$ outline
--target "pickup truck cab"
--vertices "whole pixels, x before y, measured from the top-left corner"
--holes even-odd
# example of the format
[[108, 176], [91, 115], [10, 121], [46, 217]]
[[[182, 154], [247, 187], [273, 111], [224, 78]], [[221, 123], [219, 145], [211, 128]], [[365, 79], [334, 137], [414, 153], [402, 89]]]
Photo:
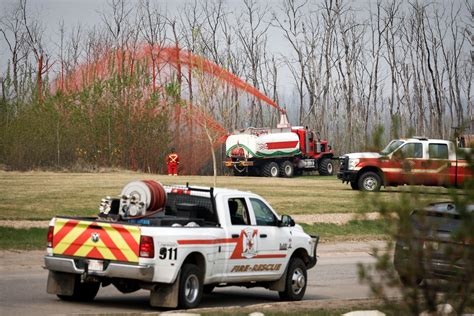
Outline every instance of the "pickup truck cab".
[[[344, 182], [350, 183], [352, 189], [366, 191], [379, 191], [382, 185], [387, 186], [395, 186], [407, 184], [434, 186], [461, 186], [465, 180], [472, 177], [472, 173], [465, 158], [470, 149], [466, 148], [456, 148], [453, 142], [445, 140], [421, 138], [410, 138], [393, 140], [379, 153], [355, 153], [347, 154], [340, 158], [341, 162], [340, 169], [337, 176]], [[458, 150], [464, 151], [464, 155], [458, 156]]]
[[47, 292], [66, 300], [92, 300], [96, 295], [100, 285], [105, 286], [112, 284], [124, 294], [141, 289], [150, 290], [150, 305], [158, 307], [172, 307], [193, 308], [199, 304], [203, 292], [211, 293], [215, 286], [239, 285], [249, 287], [259, 286], [278, 291], [283, 300], [299, 300], [303, 298], [307, 283], [307, 269], [314, 267], [317, 261], [316, 250], [319, 238], [310, 236], [287, 215], [279, 216], [263, 198], [250, 192], [216, 188], [193, 187], [187, 186], [165, 186], [166, 202], [161, 211], [150, 212], [150, 216], [125, 217], [119, 218], [110, 214], [96, 218], [56, 217], [51, 220], [49, 229], [47, 254], [45, 258], [45, 268], [49, 270]]

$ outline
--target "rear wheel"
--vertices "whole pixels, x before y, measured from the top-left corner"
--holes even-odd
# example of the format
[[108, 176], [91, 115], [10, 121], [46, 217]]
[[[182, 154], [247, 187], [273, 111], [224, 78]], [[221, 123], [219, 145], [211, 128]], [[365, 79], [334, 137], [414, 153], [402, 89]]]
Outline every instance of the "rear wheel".
[[382, 182], [381, 178], [377, 173], [369, 171], [362, 174], [359, 178], [358, 182], [358, 186], [361, 191], [372, 192], [376, 192], [380, 191], [381, 186]]
[[423, 280], [423, 279], [417, 276], [413, 276], [399, 275], [400, 280], [402, 284], [406, 287], [419, 287], [421, 284]]
[[278, 177], [279, 175], [279, 167], [277, 163], [275, 162], [269, 162], [265, 164], [263, 168], [263, 175], [266, 177]]
[[100, 284], [99, 282], [87, 282], [81, 283], [80, 276], [81, 275], [77, 275], [74, 284], [74, 289], [72, 295], [64, 295], [60, 294], [56, 295], [62, 300], [69, 301], [92, 301], [96, 296], [99, 290]]
[[307, 270], [305, 265], [303, 261], [299, 258], [293, 258], [290, 262], [287, 273], [286, 280], [285, 290], [280, 292], [279, 293], [280, 299], [290, 301], [298, 301], [302, 299], [305, 293], [306, 288], [307, 284]]
[[334, 171], [334, 166], [332, 160], [328, 158], [323, 158], [325, 159], [322, 159], [319, 165], [319, 174], [323, 176], [328, 176], [333, 175]]
[[294, 168], [293, 164], [289, 161], [288, 160], [281, 163], [280, 168], [280, 174], [284, 177], [290, 178], [293, 177], [294, 173]]
[[203, 291], [202, 274], [200, 270], [196, 265], [192, 264], [184, 264], [181, 270], [180, 284], [179, 289], [178, 299], [180, 307], [186, 309], [194, 308], [198, 306], [201, 300]]

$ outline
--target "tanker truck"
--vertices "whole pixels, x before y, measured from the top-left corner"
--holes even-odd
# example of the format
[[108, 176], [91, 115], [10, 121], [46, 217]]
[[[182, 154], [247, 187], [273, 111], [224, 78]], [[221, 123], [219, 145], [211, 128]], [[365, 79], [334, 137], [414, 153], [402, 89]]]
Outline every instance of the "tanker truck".
[[301, 175], [303, 171], [318, 171], [320, 175], [333, 175], [334, 171], [333, 156], [333, 151], [327, 140], [321, 140], [319, 135], [307, 127], [290, 125], [285, 114], [283, 114], [277, 128], [249, 128], [235, 131], [226, 139], [226, 159], [224, 163], [227, 168], [232, 169], [233, 174], [238, 176], [292, 177], [296, 175]]

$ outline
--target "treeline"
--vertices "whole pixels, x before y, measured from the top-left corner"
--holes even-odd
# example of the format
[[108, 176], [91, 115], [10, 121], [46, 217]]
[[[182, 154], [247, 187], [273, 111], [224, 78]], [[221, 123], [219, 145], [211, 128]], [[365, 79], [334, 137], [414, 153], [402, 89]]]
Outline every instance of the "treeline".
[[[338, 153], [361, 149], [368, 143], [375, 128], [381, 125], [385, 127], [385, 138], [414, 134], [445, 138], [452, 137], [452, 129], [473, 117], [472, 82], [472, 8], [469, 1], [425, 2], [421, 1], [381, 0], [357, 8], [353, 2], [340, 0], [302, 1], [285, 0], [278, 2], [242, 0], [238, 5], [221, 0], [209, 1], [189, 1], [175, 11], [168, 11], [156, 1], [142, 0], [135, 4], [122, 0], [112, 0], [100, 16], [100, 23], [92, 27], [58, 25], [58, 45], [52, 45], [43, 23], [32, 14], [32, 8], [25, 0], [21, 0], [0, 16], [0, 31], [9, 53], [7, 70], [1, 75], [0, 124], [0, 163], [16, 168], [91, 166], [112, 166], [156, 172], [161, 170], [163, 159], [171, 146], [185, 153], [188, 174], [201, 172], [209, 166], [206, 143], [201, 134], [216, 124], [228, 130], [250, 126], [275, 126], [279, 116], [275, 108], [229, 84], [218, 84], [198, 71], [175, 60], [171, 66], [159, 56], [161, 47], [171, 47], [203, 57], [242, 78], [287, 110], [294, 125], [306, 125], [320, 131], [323, 137], [329, 139]], [[220, 127], [215, 127], [208, 136], [212, 145], [218, 140]], [[194, 122], [180, 113], [190, 113], [190, 106], [194, 106]], [[203, 117], [212, 117], [216, 123], [201, 122]]]

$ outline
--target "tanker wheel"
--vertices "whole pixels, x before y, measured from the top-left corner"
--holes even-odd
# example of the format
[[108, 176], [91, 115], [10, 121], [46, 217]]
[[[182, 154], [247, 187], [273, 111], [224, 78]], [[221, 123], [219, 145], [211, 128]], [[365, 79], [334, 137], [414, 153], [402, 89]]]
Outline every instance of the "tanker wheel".
[[333, 175], [334, 171], [334, 168], [332, 160], [328, 158], [323, 158], [325, 159], [322, 159], [319, 165], [319, 174], [323, 176], [329, 176]]
[[277, 163], [275, 162], [269, 162], [265, 164], [263, 168], [263, 175], [266, 177], [278, 177], [279, 175], [279, 167]]
[[285, 161], [280, 164], [280, 173], [282, 176], [283, 177], [290, 178], [294, 176], [294, 167], [293, 165], [289, 160]]

